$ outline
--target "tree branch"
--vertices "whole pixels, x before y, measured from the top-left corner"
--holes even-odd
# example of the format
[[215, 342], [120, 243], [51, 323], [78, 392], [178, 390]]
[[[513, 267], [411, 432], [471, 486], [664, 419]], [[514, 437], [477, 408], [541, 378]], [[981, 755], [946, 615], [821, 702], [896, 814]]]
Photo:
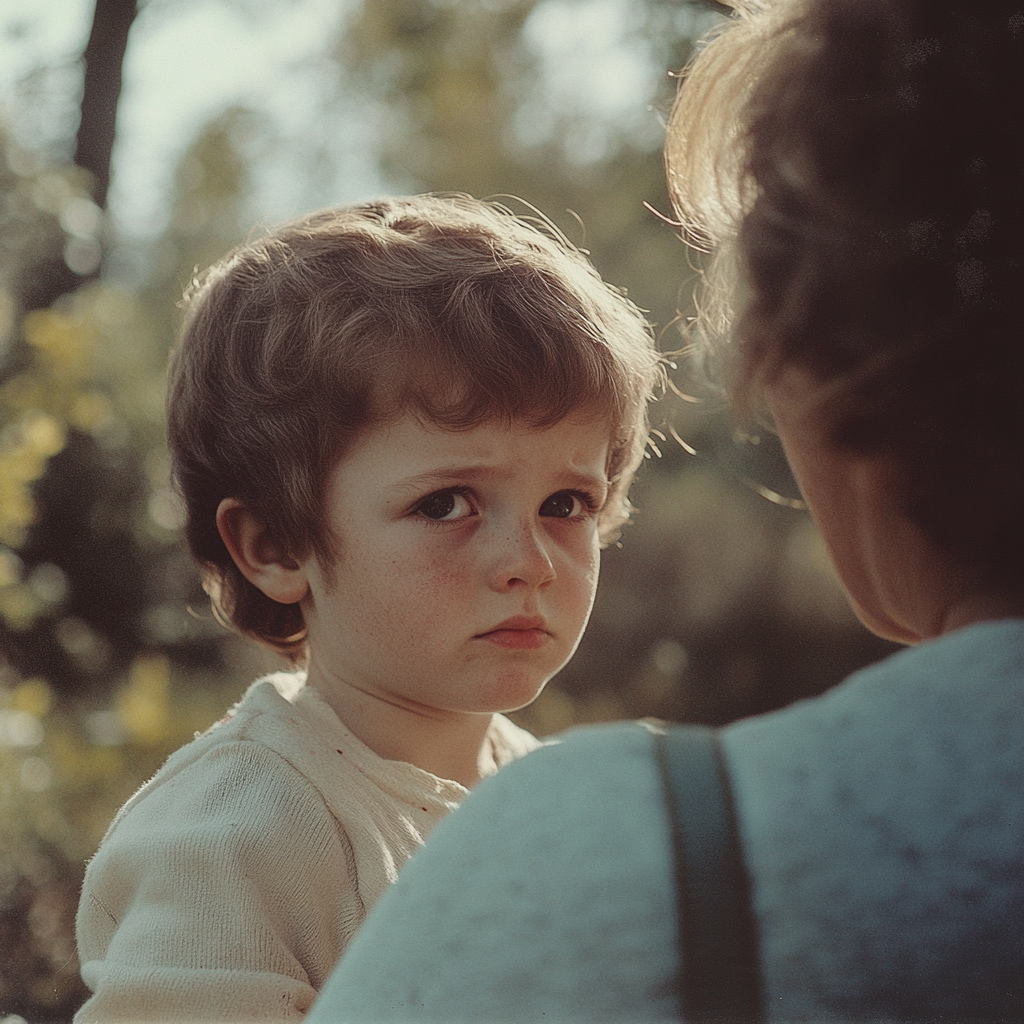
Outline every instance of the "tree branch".
[[137, 0], [97, 0], [90, 37], [84, 55], [85, 71], [80, 123], [76, 140], [75, 163], [92, 173], [94, 181], [94, 198], [99, 207], [105, 207], [109, 185], [111, 155], [114, 141], [117, 105], [122, 86], [122, 66], [127, 44], [129, 30], [137, 14]]

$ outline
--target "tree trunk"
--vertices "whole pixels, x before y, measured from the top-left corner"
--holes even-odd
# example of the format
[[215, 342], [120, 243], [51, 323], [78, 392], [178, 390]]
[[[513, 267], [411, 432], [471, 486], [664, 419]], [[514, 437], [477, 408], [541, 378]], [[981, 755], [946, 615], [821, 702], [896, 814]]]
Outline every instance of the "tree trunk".
[[137, 12], [137, 0], [97, 0], [90, 37], [84, 54], [85, 70], [80, 123], [77, 135], [74, 162], [92, 173], [94, 200], [102, 209], [106, 204], [110, 175], [110, 163], [115, 134], [116, 113], [122, 82], [122, 66], [127, 44], [129, 30]]

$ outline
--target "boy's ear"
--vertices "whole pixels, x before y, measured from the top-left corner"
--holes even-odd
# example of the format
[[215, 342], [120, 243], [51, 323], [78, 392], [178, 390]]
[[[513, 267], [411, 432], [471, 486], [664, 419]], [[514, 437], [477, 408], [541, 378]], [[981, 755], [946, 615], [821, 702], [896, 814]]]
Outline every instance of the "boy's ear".
[[264, 526], [249, 509], [235, 498], [225, 498], [218, 507], [216, 517], [218, 531], [232, 559], [244, 577], [272, 600], [284, 604], [299, 603], [308, 593], [308, 581], [304, 570], [298, 561], [269, 536]]

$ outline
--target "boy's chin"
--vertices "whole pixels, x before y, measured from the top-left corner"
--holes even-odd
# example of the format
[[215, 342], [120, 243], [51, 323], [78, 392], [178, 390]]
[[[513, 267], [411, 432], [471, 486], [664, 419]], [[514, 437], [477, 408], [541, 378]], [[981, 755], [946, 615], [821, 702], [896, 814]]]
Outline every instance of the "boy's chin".
[[551, 676], [541, 678], [507, 677], [489, 681], [485, 691], [476, 693], [462, 710], [479, 713], [507, 713], [519, 710], [531, 704], [542, 692]]

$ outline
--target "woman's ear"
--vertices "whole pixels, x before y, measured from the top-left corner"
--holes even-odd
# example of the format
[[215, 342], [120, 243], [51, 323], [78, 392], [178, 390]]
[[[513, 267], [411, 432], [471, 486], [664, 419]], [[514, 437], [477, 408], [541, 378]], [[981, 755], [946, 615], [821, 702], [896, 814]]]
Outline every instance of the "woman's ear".
[[299, 603], [309, 591], [308, 580], [302, 565], [268, 534], [267, 530], [251, 511], [235, 498], [225, 498], [218, 507], [216, 517], [218, 531], [234, 563], [245, 578], [271, 599], [282, 604]]

